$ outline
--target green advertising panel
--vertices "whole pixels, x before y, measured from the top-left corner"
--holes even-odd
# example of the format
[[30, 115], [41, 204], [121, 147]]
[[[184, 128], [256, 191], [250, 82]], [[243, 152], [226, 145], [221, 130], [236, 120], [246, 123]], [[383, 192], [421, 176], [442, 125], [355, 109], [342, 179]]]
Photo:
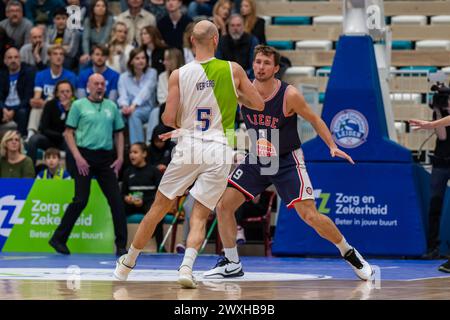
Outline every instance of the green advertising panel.
[[[72, 200], [74, 193], [74, 180], [35, 180], [22, 208], [19, 217], [23, 222], [14, 225], [2, 251], [7, 252], [55, 252], [48, 242], [54, 231], [60, 223], [65, 210]], [[113, 226], [110, 209], [104, 196], [96, 181], [92, 179], [90, 196], [88, 204], [75, 224], [67, 244], [72, 253], [113, 253], [115, 248]]]

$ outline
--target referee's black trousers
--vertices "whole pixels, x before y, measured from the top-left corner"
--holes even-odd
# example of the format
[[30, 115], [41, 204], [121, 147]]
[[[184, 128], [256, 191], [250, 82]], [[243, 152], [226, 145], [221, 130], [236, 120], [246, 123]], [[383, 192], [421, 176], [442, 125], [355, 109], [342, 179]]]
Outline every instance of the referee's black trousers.
[[108, 202], [112, 214], [115, 236], [116, 249], [121, 249], [126, 247], [127, 239], [127, 228], [125, 210], [116, 175], [112, 168], [110, 167], [115, 160], [116, 156], [114, 151], [94, 150], [79, 148], [80, 152], [83, 157], [89, 164], [89, 176], [81, 176], [77, 171], [74, 177], [75, 183], [75, 195], [71, 203], [66, 210], [60, 224], [54, 233], [53, 237], [56, 241], [66, 243], [69, 237], [75, 223], [82, 212], [87, 205], [90, 193], [91, 180], [95, 177], [102, 191]]

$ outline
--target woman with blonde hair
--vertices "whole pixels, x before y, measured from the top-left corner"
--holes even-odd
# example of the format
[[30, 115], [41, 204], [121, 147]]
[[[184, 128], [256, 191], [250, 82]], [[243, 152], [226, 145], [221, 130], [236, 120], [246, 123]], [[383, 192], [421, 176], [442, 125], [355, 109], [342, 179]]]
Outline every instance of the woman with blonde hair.
[[194, 60], [195, 59], [195, 55], [194, 48], [191, 41], [191, 38], [194, 26], [195, 26], [195, 22], [191, 22], [191, 23], [187, 25], [183, 35], [183, 48], [184, 60], [186, 64]]
[[127, 38], [128, 30], [127, 25], [123, 22], [119, 21], [114, 24], [111, 34], [110, 39], [108, 46], [110, 50], [110, 54], [109, 58], [106, 63], [107, 66], [119, 73], [122, 73], [126, 71], [130, 53], [134, 48], [128, 41]]
[[164, 51], [167, 46], [164, 41], [157, 27], [149, 25], [141, 29], [140, 37], [141, 41], [141, 46], [146, 52], [149, 58], [150, 63], [152, 68], [156, 69], [157, 73], [159, 74], [164, 71], [164, 66], [163, 62], [164, 56]]
[[218, 29], [221, 36], [223, 36], [227, 34], [227, 21], [231, 13], [232, 5], [232, 4], [230, 0], [220, 0], [214, 5], [213, 10], [213, 15], [211, 19], [211, 21], [215, 24]]
[[172, 72], [177, 69], [183, 66], [185, 61], [184, 60], [184, 56], [180, 49], [175, 48], [165, 49], [164, 58], [164, 64], [166, 71], [160, 74], [158, 79], [157, 94], [157, 100], [160, 105], [166, 102], [168, 94], [168, 84], [169, 78]]
[[21, 137], [18, 131], [10, 130], [4, 134], [0, 144], [0, 178], [35, 178], [35, 173], [34, 166], [31, 158], [23, 154], [24, 146]]
[[266, 44], [265, 27], [265, 20], [257, 16], [256, 11], [256, 0], [242, 0], [240, 8], [240, 13], [244, 19], [244, 24], [245, 32], [252, 34], [257, 38], [260, 44]]

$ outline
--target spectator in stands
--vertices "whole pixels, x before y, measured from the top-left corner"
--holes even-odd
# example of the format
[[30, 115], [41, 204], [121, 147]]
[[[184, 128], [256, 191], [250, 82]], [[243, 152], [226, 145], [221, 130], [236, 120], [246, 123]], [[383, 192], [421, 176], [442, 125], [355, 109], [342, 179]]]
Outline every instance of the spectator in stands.
[[36, 76], [34, 86], [34, 95], [30, 102], [31, 110], [28, 125], [28, 139], [37, 132], [42, 112], [45, 102], [53, 98], [54, 90], [56, 83], [61, 80], [67, 79], [75, 88], [77, 79], [75, 73], [63, 68], [64, 58], [64, 48], [60, 45], [54, 45], [48, 49], [48, 54], [50, 61], [50, 67], [37, 73]]
[[[104, 98], [105, 90], [105, 80], [101, 74], [92, 74], [88, 82], [89, 96], [78, 100], [73, 103], [66, 121], [65, 139], [76, 161], [77, 170], [73, 177], [75, 181], [75, 195], [72, 202], [67, 208], [59, 226], [48, 243], [58, 252], [64, 254], [71, 254], [66, 244], [74, 224], [88, 203], [92, 178], [95, 177], [107, 200], [112, 213], [115, 234], [116, 254], [121, 255], [126, 253], [127, 233], [126, 218], [120, 190], [118, 185], [117, 176], [123, 162], [124, 144], [123, 131], [124, 125], [119, 110], [113, 101]], [[116, 147], [114, 152], [114, 142]]]
[[192, 19], [194, 19], [199, 16], [206, 16], [208, 17], [212, 15], [212, 9], [214, 5], [217, 0], [192, 0], [188, 6], [188, 8], [187, 15]]
[[27, 0], [25, 4], [25, 14], [28, 19], [35, 25], [43, 24], [46, 25], [51, 25], [53, 21], [54, 13], [57, 9], [63, 7], [67, 7], [63, 0]]
[[169, 140], [164, 141], [159, 138], [159, 134], [160, 135], [167, 132], [171, 130], [171, 129], [167, 127], [160, 123], [153, 131], [151, 142], [148, 150], [149, 154], [149, 164], [156, 166], [163, 174], [171, 160], [172, 150], [175, 146], [175, 143]]
[[259, 44], [266, 44], [265, 27], [265, 20], [257, 16], [256, 11], [256, 0], [242, 0], [240, 8], [240, 12], [244, 20], [244, 30], [248, 33], [254, 35], [258, 40]]
[[145, 9], [154, 15], [158, 23], [164, 16], [168, 15], [167, 14], [167, 11], [165, 5], [164, 0], [149, 0], [144, 6]]
[[164, 61], [165, 71], [159, 75], [158, 79], [157, 92], [157, 96], [158, 104], [160, 105], [165, 103], [167, 98], [168, 92], [168, 84], [169, 78], [172, 72], [177, 69], [184, 65], [184, 55], [179, 49], [175, 48], [165, 49], [164, 57]]
[[144, 27], [149, 25], [156, 26], [156, 20], [155, 16], [143, 8], [144, 0], [127, 0], [129, 10], [124, 12], [117, 17], [117, 21], [124, 22], [127, 26], [128, 29], [127, 40], [130, 43], [135, 47], [140, 45], [140, 30]]
[[44, 39], [45, 28], [40, 26], [38, 27], [33, 27], [30, 31], [30, 43], [24, 45], [20, 50], [21, 61], [29, 65], [37, 68], [37, 70], [43, 70], [47, 68], [48, 58], [48, 53], [47, 55], [48, 48], [46, 43]]
[[19, 52], [16, 48], [12, 47], [5, 52], [4, 62], [7, 68], [0, 71], [0, 111], [1, 121], [0, 128], [13, 120], [17, 125], [18, 130], [23, 137], [27, 136], [27, 129], [28, 117], [30, 110], [29, 102], [33, 95], [33, 87], [29, 84], [34, 83], [35, 74], [34, 69], [21, 62]]
[[216, 26], [218, 29], [220, 36], [224, 36], [228, 33], [227, 26], [227, 21], [230, 16], [231, 12], [232, 4], [230, 0], [219, 0], [215, 5], [213, 9], [213, 12], [212, 21]]
[[84, 27], [82, 37], [82, 55], [80, 58], [80, 62], [83, 66], [89, 61], [91, 50], [91, 46], [95, 44], [105, 44], [107, 43], [113, 27], [114, 21], [113, 17], [108, 9], [108, 2], [105, 0], [94, 0], [91, 5], [89, 16], [84, 22]]
[[33, 163], [36, 164], [37, 154], [37, 150], [41, 149], [45, 150], [51, 147], [66, 151], [66, 166], [69, 173], [73, 176], [76, 170], [75, 163], [72, 155], [64, 140], [63, 134], [65, 127], [65, 122], [73, 100], [74, 98], [74, 88], [70, 81], [66, 80], [61, 80], [56, 84], [55, 89], [54, 98], [46, 102], [39, 125], [39, 132], [30, 138], [27, 145], [28, 156], [32, 159]]
[[48, 148], [44, 154], [44, 161], [47, 168], [39, 172], [36, 177], [38, 179], [53, 179], [57, 180], [66, 179], [71, 179], [70, 175], [61, 165], [61, 157], [60, 150], [53, 148]]
[[116, 22], [113, 27], [110, 41], [109, 42], [109, 47], [110, 53], [109, 58], [107, 62], [107, 66], [121, 74], [127, 70], [127, 65], [129, 58], [130, 53], [134, 48], [127, 40], [127, 36], [128, 30], [126, 24], [123, 22]]
[[219, 58], [236, 62], [241, 65], [250, 77], [253, 75], [252, 64], [254, 48], [258, 45], [258, 40], [252, 35], [244, 31], [244, 19], [238, 14], [234, 14], [230, 17], [229, 26], [229, 34], [221, 37], [216, 55]]
[[181, 12], [182, 0], [166, 0], [166, 7], [168, 14], [158, 22], [158, 28], [162, 35], [166, 43], [170, 47], [174, 47], [179, 48], [181, 51], [183, 47], [183, 34], [186, 27], [192, 20], [191, 18]]
[[14, 42], [14, 46], [18, 48], [22, 47], [24, 44], [29, 43], [29, 36], [31, 29], [33, 25], [28, 19], [24, 18], [23, 13], [23, 6], [21, 2], [16, 0], [12, 0], [7, 3], [6, 9], [6, 14], [7, 18], [0, 22], [0, 27], [4, 28], [7, 34]]
[[164, 71], [164, 63], [163, 65], [165, 47], [167, 47], [159, 31], [156, 27], [152, 26], [147, 26], [141, 29], [141, 45], [147, 54], [151, 63], [152, 68], [156, 69], [158, 75]]
[[0, 178], [34, 178], [35, 176], [34, 166], [31, 159], [23, 154], [24, 149], [20, 133], [14, 130], [9, 130], [4, 135], [1, 141], [0, 148]]
[[186, 64], [194, 60], [195, 59], [194, 48], [192, 44], [191, 38], [193, 30], [195, 24], [196, 23], [192, 22], [187, 26], [183, 35], [183, 48], [184, 60]]
[[237, 233], [236, 244], [245, 244], [246, 240], [244, 228], [241, 225], [241, 221], [247, 218], [252, 217], [257, 217], [264, 216], [267, 212], [268, 207], [269, 199], [265, 193], [262, 193], [250, 201], [245, 202], [236, 212], [237, 229]]
[[0, 0], [0, 20], [2, 20], [6, 18], [5, 12], [6, 10], [6, 5], [9, 0]]
[[80, 35], [77, 29], [71, 29], [67, 28], [67, 20], [69, 16], [65, 8], [60, 8], [54, 11], [54, 17], [53, 19], [54, 25], [49, 27], [47, 31], [46, 43], [50, 46], [55, 45], [60, 45], [64, 48], [65, 54], [64, 64], [64, 68], [72, 70], [75, 66], [76, 59], [78, 55], [80, 42]]
[[[158, 186], [162, 177], [162, 173], [154, 166], [149, 164], [147, 160], [147, 147], [145, 143], [136, 143], [131, 145], [129, 156], [131, 165], [125, 169], [123, 176], [122, 193], [125, 205], [125, 211], [127, 216], [138, 213], [145, 214], [150, 208], [154, 200]], [[161, 222], [157, 227], [155, 234], [156, 242], [158, 248], [163, 239], [163, 223]]]
[[76, 6], [80, 8], [80, 22], [83, 23], [84, 19], [85, 19], [88, 5], [87, 1], [88, 2], [92, 1], [90, 0], [66, 0], [67, 6]]
[[10, 48], [14, 46], [14, 41], [10, 38], [8, 36], [5, 29], [1, 27], [0, 28], [0, 69], [1, 69], [5, 68], [4, 61], [4, 56], [6, 51]]
[[93, 66], [85, 69], [81, 71], [78, 78], [77, 91], [77, 97], [80, 98], [86, 97], [88, 95], [87, 90], [87, 85], [89, 77], [94, 73], [102, 74], [106, 81], [106, 91], [105, 95], [111, 100], [115, 102], [117, 100], [118, 94], [117, 90], [119, 75], [117, 72], [106, 66], [106, 62], [109, 56], [109, 50], [106, 46], [99, 44], [92, 45], [91, 59]]
[[155, 69], [149, 68], [149, 62], [148, 57], [142, 48], [136, 48], [130, 54], [128, 65], [128, 71], [120, 75], [118, 86], [119, 93], [118, 104], [120, 107], [123, 115], [127, 118], [129, 131], [130, 144], [146, 141], [143, 129], [143, 124], [147, 122], [147, 140], [151, 137], [153, 130], [159, 123], [159, 109], [156, 104], [156, 96], [157, 74]]

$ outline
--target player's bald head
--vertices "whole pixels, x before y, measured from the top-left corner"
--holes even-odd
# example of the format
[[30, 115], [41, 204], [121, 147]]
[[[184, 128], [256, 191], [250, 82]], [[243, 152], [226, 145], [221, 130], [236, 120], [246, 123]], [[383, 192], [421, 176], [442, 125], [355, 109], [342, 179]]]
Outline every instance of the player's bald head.
[[207, 20], [200, 20], [194, 27], [192, 34], [193, 39], [199, 44], [201, 45], [205, 45], [210, 44], [214, 36], [218, 37], [219, 35], [217, 27], [211, 22]]

